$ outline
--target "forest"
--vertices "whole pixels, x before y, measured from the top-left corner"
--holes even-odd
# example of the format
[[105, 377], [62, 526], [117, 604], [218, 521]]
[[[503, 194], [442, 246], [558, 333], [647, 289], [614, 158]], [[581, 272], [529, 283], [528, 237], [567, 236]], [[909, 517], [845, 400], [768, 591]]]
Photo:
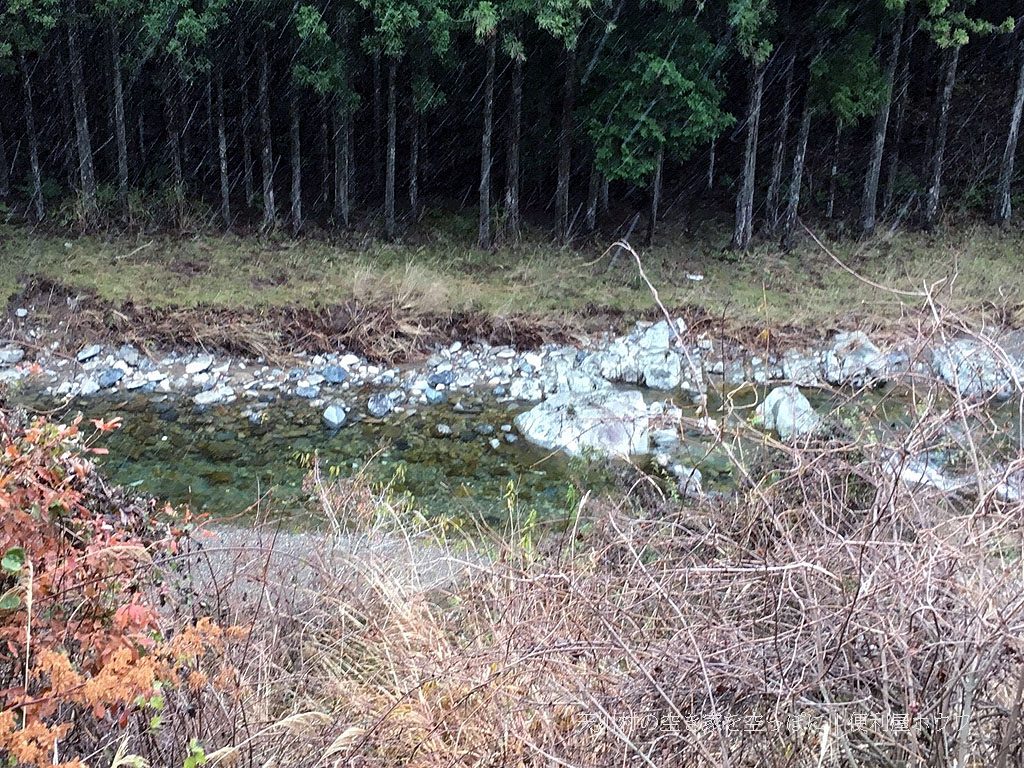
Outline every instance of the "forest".
[[298, 0], [6, 0], [0, 12], [0, 199], [6, 219], [97, 229], [337, 230], [362, 225], [394, 240], [429, 207], [476, 213], [481, 248], [516, 242], [526, 221], [546, 228], [560, 244], [599, 230], [649, 241], [666, 210], [681, 224], [698, 208], [734, 218], [732, 247], [746, 250], [756, 238], [788, 244], [801, 216], [812, 217], [840, 235], [872, 234], [880, 225], [933, 227], [946, 213], [1007, 222], [1021, 189], [1014, 163], [1024, 97], [1024, 39], [1019, 30], [1022, 7], [1003, 0], [707, 0]]

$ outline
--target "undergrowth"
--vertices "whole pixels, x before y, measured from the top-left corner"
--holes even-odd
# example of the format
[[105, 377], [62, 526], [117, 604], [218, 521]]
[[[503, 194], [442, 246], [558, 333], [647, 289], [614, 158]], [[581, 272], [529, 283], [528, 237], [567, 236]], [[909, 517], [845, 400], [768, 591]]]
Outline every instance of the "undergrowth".
[[1021, 569], [1024, 505], [992, 491], [1020, 461], [996, 478], [979, 470], [975, 487], [944, 495], [900, 482], [892, 464], [944, 425], [971, 424], [973, 404], [920, 413], [902, 443], [885, 446], [842, 435], [784, 447], [765, 437], [774, 456], [770, 471], [743, 484], [737, 495], [696, 501], [663, 496], [656, 505], [644, 477], [624, 472], [626, 492], [599, 499], [580, 486], [568, 521], [541, 529], [528, 513], [501, 535], [432, 523], [360, 478], [323, 477], [314, 465], [307, 487], [319, 500], [324, 532], [288, 535], [274, 527], [186, 534], [187, 518], [161, 529], [148, 514], [140, 527], [97, 501], [80, 425], [18, 427], [6, 420], [0, 478], [6, 599], [0, 622], [7, 649], [0, 744], [12, 765], [87, 762], [91, 765], [418, 766], [662, 765], [753, 766], [1014, 766], [1024, 759], [1021, 707], [1024, 702], [1024, 580]]

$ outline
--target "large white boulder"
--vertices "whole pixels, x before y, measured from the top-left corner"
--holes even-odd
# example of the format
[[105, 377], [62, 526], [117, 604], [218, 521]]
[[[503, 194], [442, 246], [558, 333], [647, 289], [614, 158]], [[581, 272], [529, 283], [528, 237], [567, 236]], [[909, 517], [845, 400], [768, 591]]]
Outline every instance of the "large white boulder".
[[756, 409], [756, 413], [765, 429], [776, 431], [783, 440], [788, 441], [811, 434], [819, 427], [821, 420], [803, 393], [796, 386], [784, 386], [773, 389]]
[[588, 393], [560, 392], [515, 418], [515, 425], [527, 440], [545, 449], [563, 451], [571, 455], [579, 455], [590, 452], [604, 456], [623, 457], [646, 453], [649, 449], [649, 416], [642, 394], [636, 391], [616, 391], [608, 389]]

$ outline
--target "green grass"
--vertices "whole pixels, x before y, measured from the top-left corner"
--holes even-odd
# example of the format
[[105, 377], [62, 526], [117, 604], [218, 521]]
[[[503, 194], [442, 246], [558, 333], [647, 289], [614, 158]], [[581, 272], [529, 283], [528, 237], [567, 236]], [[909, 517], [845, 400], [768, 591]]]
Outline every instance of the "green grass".
[[[245, 309], [269, 307], [331, 305], [351, 299], [392, 303], [411, 315], [473, 309], [497, 316], [514, 315], [557, 316], [585, 326], [619, 312], [632, 318], [654, 306], [629, 254], [620, 254], [611, 269], [605, 241], [570, 250], [555, 248], [538, 235], [517, 248], [489, 253], [465, 246], [467, 238], [458, 227], [426, 225], [414, 244], [388, 244], [370, 239], [338, 245], [322, 240], [205, 235], [185, 237], [145, 236], [134, 238], [71, 237], [0, 228], [0, 292], [9, 301], [33, 275], [56, 281], [76, 291], [94, 293], [117, 306], [127, 302], [154, 308], [209, 306]], [[847, 241], [829, 244], [836, 256], [861, 277], [849, 273], [808, 239], [789, 255], [765, 246], [743, 256], [725, 251], [726, 234], [711, 227], [690, 238], [669, 235], [642, 254], [646, 271], [668, 307], [699, 309], [734, 326], [813, 329], [843, 326], [892, 327], [925, 312], [923, 299], [878, 289], [872, 282], [900, 291], [919, 291], [927, 284], [935, 285], [935, 297], [944, 306], [979, 317], [996, 305], [1009, 317], [1024, 299], [1024, 275], [1019, 254], [1024, 250], [1024, 235], [979, 225], [940, 234], [906, 233], [862, 243]], [[704, 274], [703, 281], [692, 281], [687, 274]]]

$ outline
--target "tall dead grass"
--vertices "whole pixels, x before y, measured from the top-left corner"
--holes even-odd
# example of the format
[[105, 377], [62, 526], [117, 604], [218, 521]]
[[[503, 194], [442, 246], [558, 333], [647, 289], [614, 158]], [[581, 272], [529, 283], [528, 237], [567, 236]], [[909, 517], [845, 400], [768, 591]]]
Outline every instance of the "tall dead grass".
[[[233, 698], [200, 691], [171, 708], [191, 713], [173, 738], [147, 736], [157, 756], [186, 736], [247, 765], [584, 766], [643, 765], [774, 766], [1012, 766], [1024, 763], [1021, 705], [1024, 698], [1024, 587], [1022, 503], [1000, 501], [990, 472], [951, 496], [908, 485], [893, 470], [893, 450], [848, 434], [776, 451], [772, 468], [732, 498], [645, 506], [634, 496], [583, 500], [571, 521], [541, 536], [527, 525], [500, 537], [452, 533], [398, 508], [359, 481], [312, 480], [331, 525], [321, 538], [275, 533], [233, 534], [205, 545], [190, 561], [207, 610], [224, 623], [247, 625], [246, 638], [224, 651], [239, 681]], [[960, 410], [933, 408], [903, 434], [905, 454], [950, 423], [979, 423]]]

